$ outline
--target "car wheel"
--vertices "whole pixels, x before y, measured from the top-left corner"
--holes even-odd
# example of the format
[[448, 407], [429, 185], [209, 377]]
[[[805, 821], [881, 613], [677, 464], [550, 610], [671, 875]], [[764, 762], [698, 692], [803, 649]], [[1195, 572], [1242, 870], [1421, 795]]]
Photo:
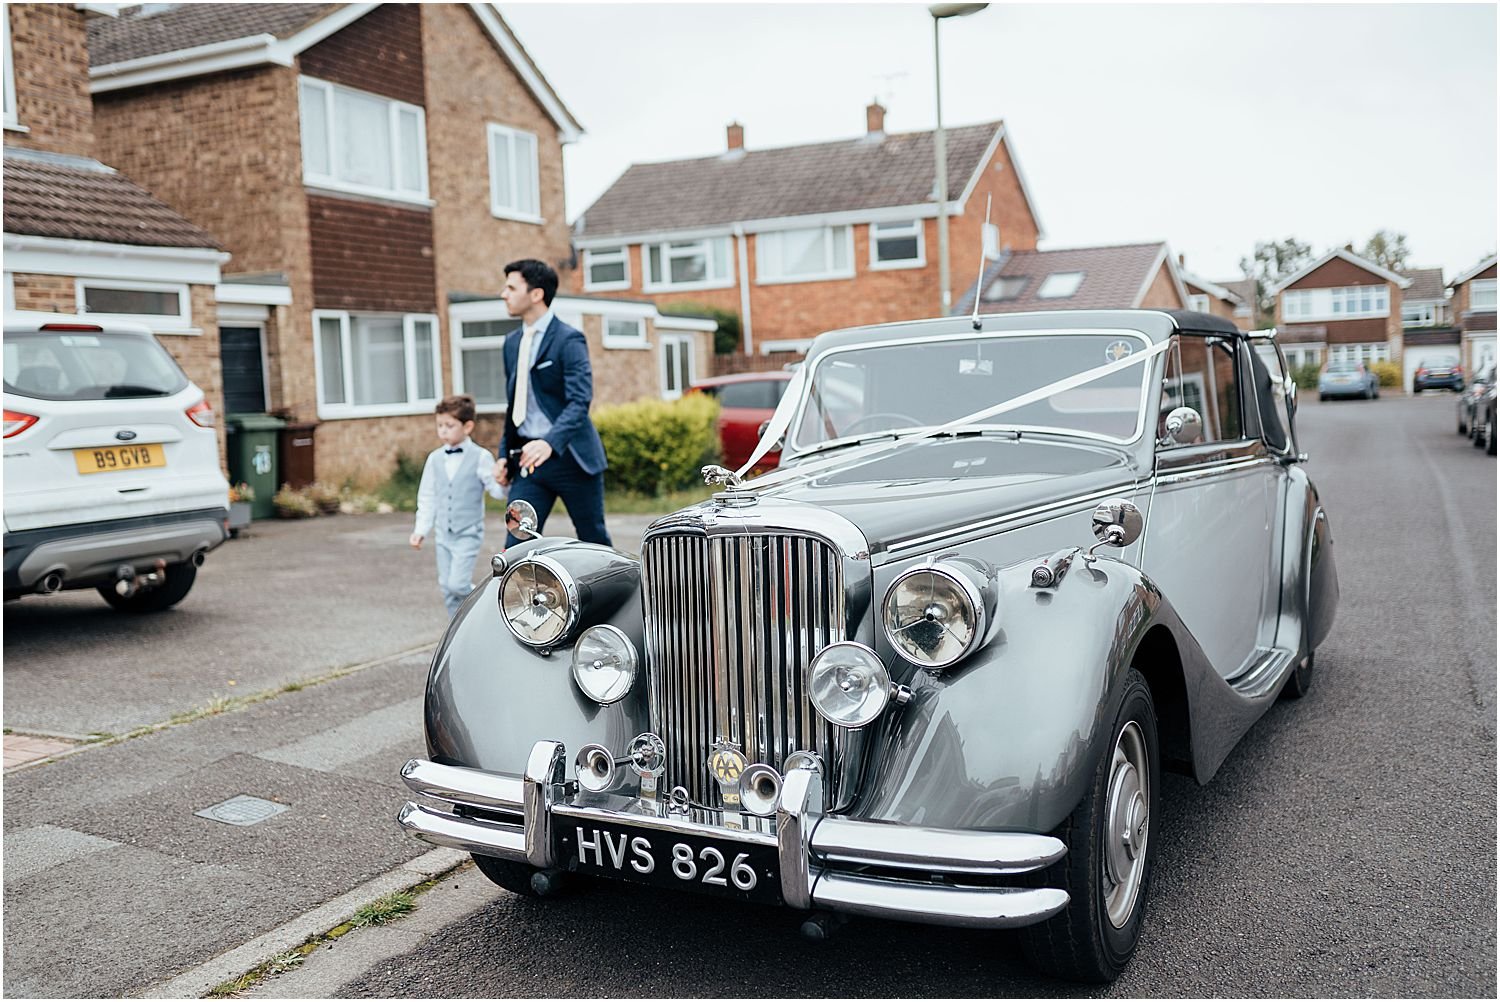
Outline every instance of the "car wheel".
[[164, 571], [165, 579], [163, 583], [153, 588], [139, 590], [127, 597], [117, 593], [113, 585], [99, 586], [97, 590], [107, 603], [118, 611], [136, 614], [161, 612], [177, 604], [184, 599], [195, 583], [197, 568], [190, 562], [167, 565]]
[[1485, 447], [1486, 430], [1487, 420], [1481, 418], [1476, 414], [1475, 419], [1471, 422], [1470, 435], [1471, 444], [1477, 449]]
[[1320, 402], [1326, 402], [1328, 398], [1327, 394], [1320, 393], [1319, 398]]
[[535, 898], [541, 896], [532, 884], [532, 877], [539, 872], [533, 867], [527, 865], [480, 854], [474, 852], [471, 856], [477, 867], [489, 880], [504, 889], [521, 896]]
[[1295, 699], [1302, 699], [1310, 690], [1313, 676], [1315, 655], [1312, 651], [1306, 657], [1288, 677], [1280, 693], [1282, 698]]
[[1087, 795], [1055, 834], [1069, 846], [1065, 858], [1033, 878], [1036, 883], [1067, 890], [1070, 900], [1063, 912], [1044, 922], [1020, 930], [1022, 945], [1031, 964], [1050, 975], [1074, 981], [1102, 983], [1114, 980], [1128, 964], [1136, 948], [1148, 894], [1155, 849], [1151, 828], [1159, 804], [1159, 757], [1157, 724], [1149, 686], [1139, 672], [1130, 669], [1124, 693], [1107, 748], [1096, 768]]
[[1457, 420], [1457, 434], [1462, 435], [1466, 434], [1467, 428], [1462, 410], [1460, 411]]
[[1493, 412], [1487, 417], [1485, 428], [1486, 452], [1488, 455], [1495, 456], [1497, 452], [1495, 420], [1495, 416]]

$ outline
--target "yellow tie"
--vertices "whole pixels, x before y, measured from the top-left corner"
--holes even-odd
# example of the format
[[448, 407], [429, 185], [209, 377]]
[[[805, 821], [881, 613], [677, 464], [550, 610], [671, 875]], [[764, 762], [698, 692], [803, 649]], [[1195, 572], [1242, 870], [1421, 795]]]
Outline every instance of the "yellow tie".
[[513, 423], [518, 429], [526, 420], [529, 389], [529, 371], [531, 363], [532, 341], [534, 330], [530, 327], [523, 327], [523, 335], [520, 343], [517, 362], [518, 368], [517, 381], [512, 414]]

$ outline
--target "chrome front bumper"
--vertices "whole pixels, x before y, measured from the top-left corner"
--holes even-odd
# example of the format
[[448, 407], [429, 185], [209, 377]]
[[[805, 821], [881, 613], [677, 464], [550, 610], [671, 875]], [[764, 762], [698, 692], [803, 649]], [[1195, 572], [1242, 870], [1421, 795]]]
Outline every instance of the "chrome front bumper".
[[1054, 837], [1023, 833], [946, 830], [824, 816], [821, 777], [814, 769], [793, 769], [784, 779], [774, 835], [699, 824], [684, 818], [624, 809], [641, 802], [627, 797], [602, 798], [610, 807], [566, 802], [564, 745], [544, 740], [534, 745], [523, 777], [510, 776], [412, 759], [401, 771], [407, 787], [422, 796], [509, 818], [515, 822], [447, 813], [408, 801], [397, 820], [407, 832], [426, 842], [548, 869], [558, 866], [554, 828], [559, 821], [608, 820], [665, 831], [689, 832], [727, 842], [776, 843], [782, 899], [788, 906], [942, 925], [993, 928], [1023, 926], [1047, 919], [1067, 906], [1069, 896], [1061, 889], [996, 886], [992, 879], [1044, 869], [1063, 857], [1067, 847]]

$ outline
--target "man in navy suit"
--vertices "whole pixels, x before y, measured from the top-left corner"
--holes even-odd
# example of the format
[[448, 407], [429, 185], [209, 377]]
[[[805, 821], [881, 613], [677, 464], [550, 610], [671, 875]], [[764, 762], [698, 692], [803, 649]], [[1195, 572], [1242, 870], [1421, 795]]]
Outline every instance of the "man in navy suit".
[[[539, 531], [544, 525], [557, 498], [562, 497], [580, 540], [612, 545], [604, 520], [603, 472], [607, 465], [602, 444], [588, 414], [592, 396], [592, 374], [586, 340], [581, 332], [557, 319], [550, 310], [559, 283], [555, 270], [540, 260], [526, 259], [506, 264], [503, 296], [510, 316], [522, 319], [523, 328], [508, 335], [502, 351], [507, 374], [507, 414], [494, 478], [509, 487], [510, 500], [528, 500], [537, 510]], [[506, 546], [519, 542], [516, 536], [507, 534]]]

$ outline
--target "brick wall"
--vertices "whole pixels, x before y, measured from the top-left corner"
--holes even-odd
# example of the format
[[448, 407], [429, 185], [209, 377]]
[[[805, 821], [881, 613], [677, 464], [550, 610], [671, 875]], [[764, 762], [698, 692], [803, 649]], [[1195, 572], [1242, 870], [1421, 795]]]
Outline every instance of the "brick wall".
[[1289, 289], [1304, 289], [1333, 288], [1384, 284], [1387, 280], [1341, 258], [1335, 257], [1287, 287]]
[[1164, 262], [1159, 268], [1139, 305], [1142, 309], [1186, 309], [1186, 303], [1182, 300], [1172, 279], [1168, 265]]
[[383, 4], [338, 32], [302, 53], [299, 58], [300, 70], [307, 75], [419, 106], [424, 105], [424, 68], [421, 16], [415, 4]]
[[[981, 231], [985, 216], [986, 196], [992, 195], [991, 220], [999, 228], [1001, 246], [1012, 251], [1036, 250], [1038, 227], [1027, 204], [1007, 144], [1003, 141], [983, 170], [962, 216], [950, 218], [950, 245], [952, 302], [956, 303], [977, 278], [981, 251]], [[931, 235], [928, 245], [927, 259], [932, 268], [933, 286], [937, 286], [937, 247], [936, 220], [929, 224]], [[938, 316], [938, 300], [934, 298], [931, 312], [922, 312], [920, 316]], [[959, 193], [955, 192], [949, 196], [955, 199]]]
[[76, 278], [71, 276], [40, 275], [34, 274], [14, 274], [15, 309], [23, 311], [35, 311], [68, 314], [74, 314], [77, 308], [76, 287]]
[[307, 200], [310, 223], [313, 300], [315, 308], [430, 313], [437, 307], [431, 215], [425, 208], [411, 209], [384, 203], [309, 194]]
[[93, 111], [88, 89], [88, 59], [85, 15], [71, 4], [55, 3], [6, 3], [14, 65], [17, 122], [28, 131], [5, 131], [4, 145], [84, 156], [96, 156]]

